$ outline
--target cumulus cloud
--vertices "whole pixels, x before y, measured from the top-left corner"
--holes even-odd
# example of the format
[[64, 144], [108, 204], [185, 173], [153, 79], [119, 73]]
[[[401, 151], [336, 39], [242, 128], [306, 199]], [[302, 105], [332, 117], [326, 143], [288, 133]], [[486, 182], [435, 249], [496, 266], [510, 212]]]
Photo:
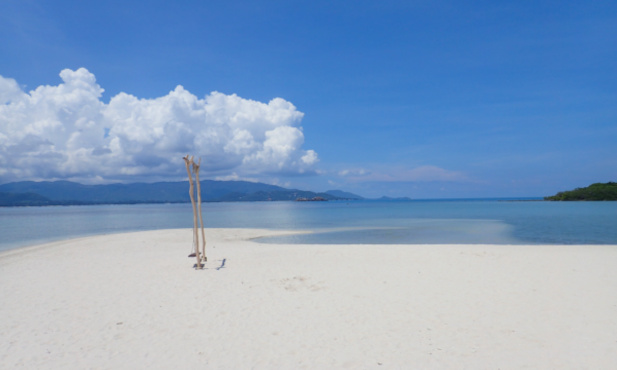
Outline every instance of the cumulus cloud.
[[22, 90], [14, 79], [0, 77], [0, 182], [22, 179], [50, 179], [67, 178], [85, 181], [97, 179], [109, 180], [177, 178], [184, 175], [182, 156], [190, 153], [202, 158], [202, 172], [210, 176], [245, 178], [262, 175], [313, 173], [318, 157], [314, 150], [303, 150], [304, 137], [300, 123], [303, 117], [293, 104], [278, 97], [266, 103], [214, 92], [201, 99], [179, 86], [165, 96], [153, 99], [142, 99], [122, 92], [105, 103], [100, 99], [104, 91], [96, 82], [95, 76], [83, 67], [75, 71], [66, 69], [59, 74], [63, 82], [56, 86], [41, 86], [27, 93]]

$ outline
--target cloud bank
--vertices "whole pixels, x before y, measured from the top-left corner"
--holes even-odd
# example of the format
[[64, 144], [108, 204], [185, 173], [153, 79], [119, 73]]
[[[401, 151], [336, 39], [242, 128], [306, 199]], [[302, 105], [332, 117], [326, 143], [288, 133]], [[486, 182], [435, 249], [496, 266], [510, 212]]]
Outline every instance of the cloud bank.
[[360, 181], [365, 182], [369, 181], [378, 182], [464, 182], [471, 181], [465, 173], [458, 171], [451, 171], [435, 166], [429, 165], [425, 165], [414, 168], [405, 168], [399, 167], [393, 168], [389, 168], [389, 171], [384, 172], [385, 167], [375, 171], [364, 169], [348, 169], [337, 172], [339, 176], [347, 178], [353, 181]]
[[304, 137], [300, 123], [304, 115], [292, 103], [278, 97], [266, 103], [245, 99], [238, 96], [214, 92], [201, 99], [179, 86], [165, 96], [153, 99], [142, 99], [126, 93], [119, 93], [106, 104], [101, 99], [104, 90], [96, 83], [95, 76], [83, 67], [75, 71], [66, 69], [59, 74], [63, 82], [56, 86], [40, 86], [28, 93], [24, 92], [15, 80], [0, 76], [0, 183], [14, 180], [69, 179], [91, 182], [117, 180], [179, 179], [185, 175], [183, 156], [189, 153], [202, 158], [202, 175], [241, 178], [265, 175], [284, 175], [312, 173], [318, 160], [317, 152], [303, 149]]

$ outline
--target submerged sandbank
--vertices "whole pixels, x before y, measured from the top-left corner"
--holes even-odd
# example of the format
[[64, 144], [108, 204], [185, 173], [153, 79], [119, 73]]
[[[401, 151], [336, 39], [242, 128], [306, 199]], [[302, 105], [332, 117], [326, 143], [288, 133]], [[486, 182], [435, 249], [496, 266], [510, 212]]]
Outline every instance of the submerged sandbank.
[[190, 259], [192, 233], [189, 229], [152, 231], [89, 237], [0, 253], [0, 333], [0, 363], [9, 368], [319, 368], [561, 368], [612, 369], [617, 361], [617, 245], [296, 245], [255, 243], [251, 238], [286, 233], [281, 231], [244, 229], [207, 229], [208, 259], [204, 271], [193, 270], [194, 259]]

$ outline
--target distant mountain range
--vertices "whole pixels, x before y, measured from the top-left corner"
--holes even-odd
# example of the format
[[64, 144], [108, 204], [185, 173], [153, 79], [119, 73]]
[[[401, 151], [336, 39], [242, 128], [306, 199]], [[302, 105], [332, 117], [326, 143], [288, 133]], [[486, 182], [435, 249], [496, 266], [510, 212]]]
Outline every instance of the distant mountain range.
[[[9, 183], [0, 185], [0, 206], [31, 206], [54, 205], [91, 204], [126, 204], [149, 203], [181, 203], [190, 202], [188, 181], [176, 182], [143, 183], [123, 184], [87, 185], [66, 181], [42, 182], [26, 181]], [[201, 196], [203, 202], [244, 201], [291, 201], [299, 199], [308, 200], [361, 200], [361, 196], [339, 190], [333, 190], [322, 193], [285, 188], [269, 184], [240, 181], [225, 181], [203, 180], [201, 184]]]

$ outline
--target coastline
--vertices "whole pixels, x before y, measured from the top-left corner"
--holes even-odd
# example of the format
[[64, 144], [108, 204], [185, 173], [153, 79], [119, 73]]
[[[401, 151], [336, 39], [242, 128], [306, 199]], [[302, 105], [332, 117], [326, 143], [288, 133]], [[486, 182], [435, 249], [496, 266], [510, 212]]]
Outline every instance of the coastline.
[[257, 243], [251, 240], [260, 236], [285, 235], [291, 231], [256, 229], [206, 229], [208, 263], [203, 271], [193, 270], [194, 259], [187, 258], [193, 237], [189, 228], [92, 236], [0, 252], [0, 331], [6, 339], [0, 345], [0, 362], [11, 368], [171, 368], [274, 368], [394, 368], [412, 365], [417, 368], [612, 368], [617, 359], [617, 245], [321, 245]]

